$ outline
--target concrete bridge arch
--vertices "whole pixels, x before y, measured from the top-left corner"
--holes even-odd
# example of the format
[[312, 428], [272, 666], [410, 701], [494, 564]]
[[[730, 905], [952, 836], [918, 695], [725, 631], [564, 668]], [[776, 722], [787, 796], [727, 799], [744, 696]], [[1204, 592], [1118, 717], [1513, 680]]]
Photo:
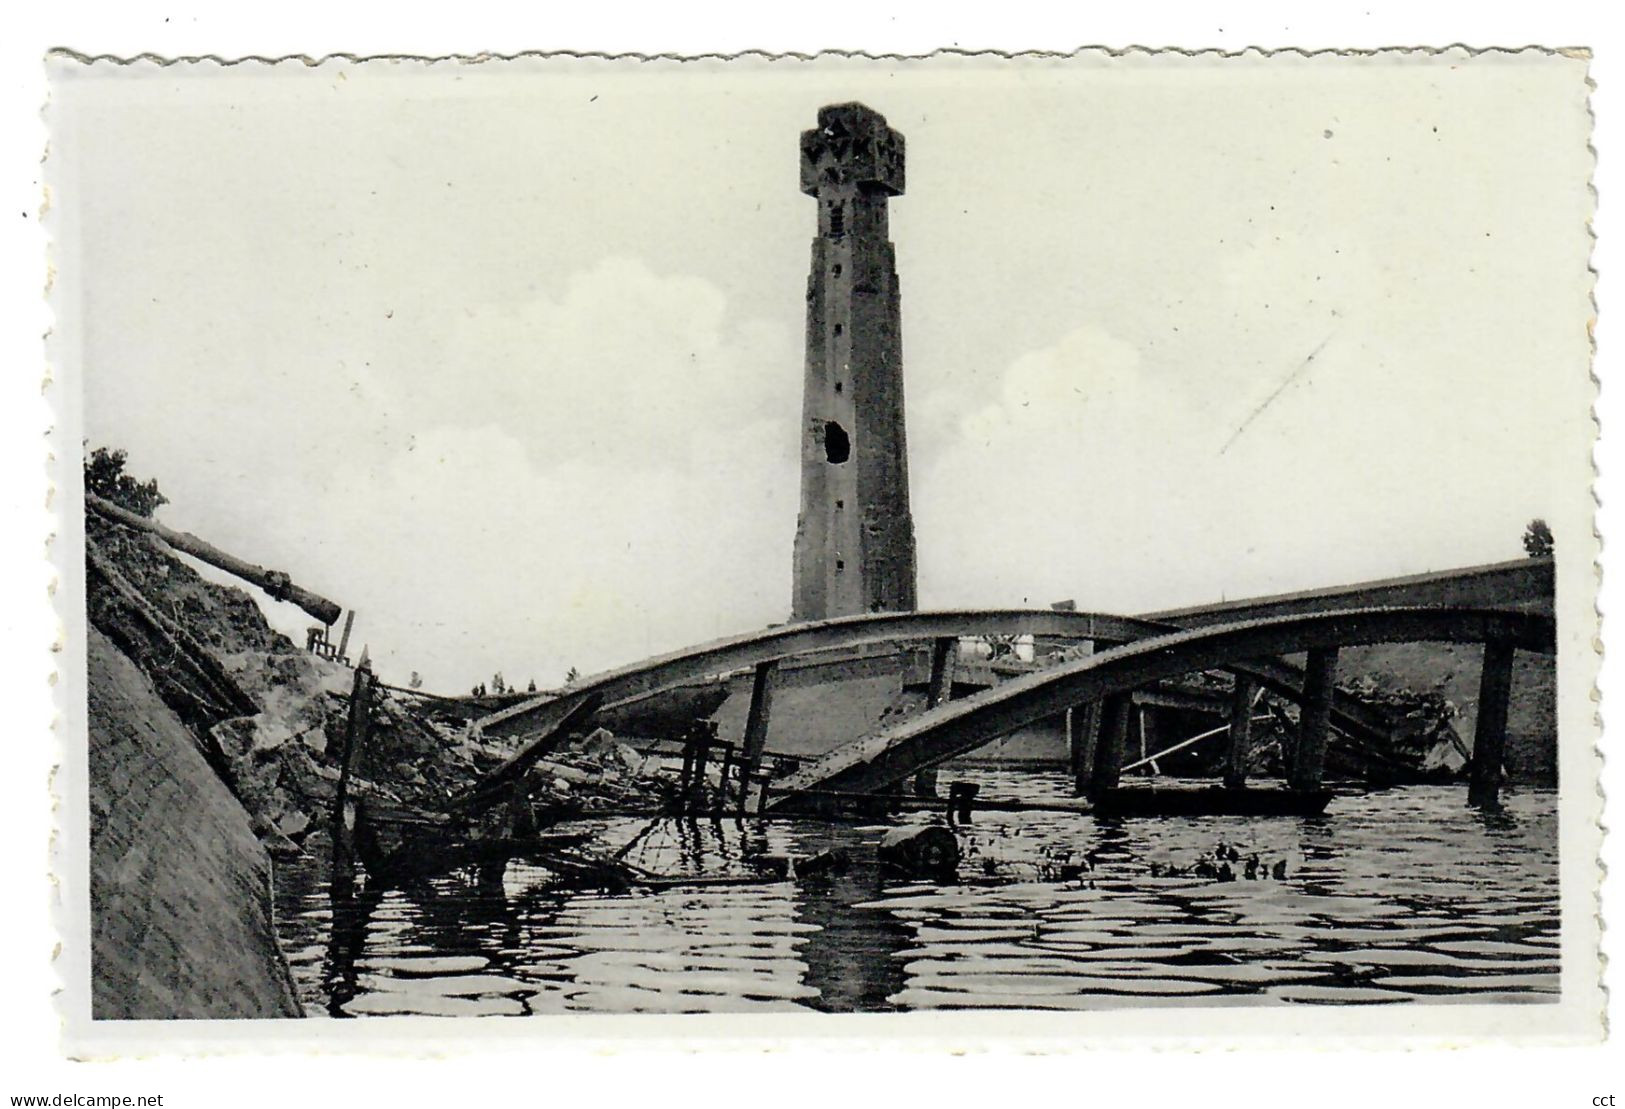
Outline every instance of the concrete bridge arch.
[[[1107, 701], [1153, 682], [1201, 670], [1228, 668], [1243, 672], [1275, 656], [1307, 652], [1309, 660], [1301, 693], [1306, 728], [1328, 726], [1335, 698], [1335, 659], [1338, 648], [1396, 642], [1434, 641], [1486, 644], [1472, 793], [1476, 801], [1493, 803], [1505, 730], [1506, 704], [1513, 650], [1555, 652], [1555, 621], [1542, 614], [1489, 609], [1427, 607], [1359, 609], [1241, 621], [1147, 636], [1086, 658], [1017, 678], [964, 700], [942, 703], [924, 713], [829, 753], [775, 784], [772, 808], [794, 807], [796, 792], [863, 795], [883, 791], [918, 771], [974, 749], [1012, 731], [1077, 706]], [[1310, 764], [1294, 785], [1318, 784], [1319, 768]]]
[[[475, 721], [476, 732], [488, 736], [528, 738], [527, 744], [495, 774], [507, 778], [553, 747], [565, 725], [580, 726], [601, 709], [627, 704], [691, 682], [733, 671], [757, 670], [744, 746], [746, 762], [754, 766], [764, 747], [775, 668], [787, 659], [864, 647], [932, 643], [932, 704], [945, 700], [954, 662], [954, 645], [964, 637], [1026, 635], [1094, 642], [1096, 646], [1129, 644], [1164, 637], [1180, 630], [1170, 623], [1106, 614], [1057, 610], [1000, 609], [868, 614], [779, 626], [695, 646], [581, 679], [564, 691], [539, 695]], [[1303, 671], [1279, 659], [1265, 656], [1233, 662], [1228, 668], [1291, 700], [1302, 698]], [[1333, 692], [1331, 713], [1338, 726], [1358, 741], [1375, 744], [1387, 739], [1387, 721], [1349, 696]]]

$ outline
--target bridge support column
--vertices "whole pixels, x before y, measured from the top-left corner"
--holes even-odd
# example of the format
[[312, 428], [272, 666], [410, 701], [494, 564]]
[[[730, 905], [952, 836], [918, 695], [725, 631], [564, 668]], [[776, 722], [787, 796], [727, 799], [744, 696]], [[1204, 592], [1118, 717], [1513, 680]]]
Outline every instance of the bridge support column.
[[1470, 776], [1469, 803], [1477, 807], [1491, 809], [1499, 807], [1499, 792], [1503, 770], [1514, 648], [1505, 642], [1487, 642], [1484, 648]]
[[931, 672], [927, 700], [927, 708], [933, 708], [951, 699], [952, 693], [952, 682], [957, 661], [958, 641], [957, 637], [944, 637], [933, 640], [931, 660]]
[[1251, 746], [1252, 710], [1258, 687], [1254, 679], [1246, 675], [1236, 674], [1230, 709], [1227, 754], [1223, 782], [1226, 789], [1245, 789], [1248, 768], [1247, 761]]
[[[1157, 727], [1155, 716], [1150, 705], [1143, 703], [1136, 705], [1135, 717], [1138, 735], [1139, 753], [1138, 759], [1143, 762], [1158, 750]], [[1152, 760], [1141, 767], [1139, 773], [1144, 776], [1152, 776], [1161, 772]]]
[[1106, 698], [1101, 710], [1100, 734], [1095, 748], [1089, 790], [1092, 796], [1116, 788], [1119, 784], [1130, 724], [1134, 714], [1134, 707], [1131, 693], [1120, 693]]
[[1307, 653], [1304, 681], [1304, 694], [1300, 706], [1299, 738], [1289, 772], [1288, 783], [1291, 788], [1301, 790], [1319, 789], [1322, 783], [1338, 657], [1337, 648], [1316, 648]]
[[778, 659], [756, 664], [753, 679], [752, 691], [742, 743], [740, 771], [739, 812], [744, 811], [751, 786], [759, 770], [769, 731], [772, 706], [773, 680], [779, 665]]
[[[927, 711], [951, 700], [953, 679], [957, 662], [959, 642], [957, 637], [942, 637], [932, 641], [931, 670], [927, 695]], [[937, 772], [934, 767], [916, 772], [912, 784], [914, 796], [924, 798], [933, 798], [937, 796]]]
[[1074, 782], [1074, 794], [1081, 796], [1088, 792], [1093, 772], [1094, 759], [1101, 725], [1102, 709], [1099, 701], [1068, 709], [1067, 716], [1068, 744], [1070, 769]]

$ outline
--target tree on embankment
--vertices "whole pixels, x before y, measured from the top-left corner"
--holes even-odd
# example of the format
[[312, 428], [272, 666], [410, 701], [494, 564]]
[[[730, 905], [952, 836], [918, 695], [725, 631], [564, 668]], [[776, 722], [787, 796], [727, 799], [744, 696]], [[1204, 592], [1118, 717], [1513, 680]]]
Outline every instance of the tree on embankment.
[[1546, 522], [1541, 517], [1529, 521], [1522, 538], [1522, 544], [1528, 556], [1532, 558], [1550, 557], [1554, 550], [1554, 540], [1552, 532]]
[[156, 479], [139, 481], [124, 471], [128, 453], [122, 449], [110, 450], [105, 447], [99, 447], [86, 455], [84, 466], [84, 482], [86, 492], [102, 498], [141, 516], [150, 518], [159, 507], [170, 502], [159, 490]]

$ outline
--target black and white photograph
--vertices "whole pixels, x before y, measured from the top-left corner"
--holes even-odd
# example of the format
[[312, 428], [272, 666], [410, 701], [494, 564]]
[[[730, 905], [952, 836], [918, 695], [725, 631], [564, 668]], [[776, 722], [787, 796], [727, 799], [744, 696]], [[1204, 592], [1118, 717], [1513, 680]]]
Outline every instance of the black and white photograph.
[[1456, 49], [1338, 53], [1081, 52], [1067, 56], [332, 59], [258, 64], [50, 58], [50, 194], [63, 724], [58, 848], [64, 1018], [84, 1044], [154, 1044], [238, 1034], [342, 1045], [359, 1036], [614, 1035], [618, 1018], [669, 1017], [674, 1032], [844, 1028], [843, 1014], [886, 1014], [904, 1038], [936, 1020], [1084, 1035], [1584, 1039], [1600, 1034], [1595, 558], [1588, 58], [1581, 51]]

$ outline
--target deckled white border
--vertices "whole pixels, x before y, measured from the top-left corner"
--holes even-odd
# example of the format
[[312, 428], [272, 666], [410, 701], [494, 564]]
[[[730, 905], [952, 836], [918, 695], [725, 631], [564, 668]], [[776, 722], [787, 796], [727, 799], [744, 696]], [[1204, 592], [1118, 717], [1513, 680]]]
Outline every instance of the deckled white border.
[[[1259, 1036], [1276, 1036], [1286, 1014], [1298, 1033], [1331, 1038], [1355, 1036], [1367, 1041], [1400, 1035], [1407, 1043], [1454, 1043], [1521, 1031], [1558, 1007], [1441, 1006], [1378, 1010], [1386, 1029], [1373, 1032], [1371, 1010], [1349, 1011], [1293, 1008], [1223, 1011], [1224, 1036], [1213, 1036], [1211, 1026], [1220, 1022], [1212, 1010], [1134, 1010], [1099, 1014], [880, 1014], [838, 1018], [820, 1015], [749, 1022], [750, 1033], [742, 1036], [738, 1017], [555, 1017], [546, 1022], [548, 1039], [570, 1038], [608, 1047], [634, 1040], [645, 1042], [704, 1037], [708, 1045], [760, 1046], [763, 1036], [780, 1043], [787, 1039], [821, 1040], [831, 1036], [877, 1036], [914, 1046], [971, 1047], [984, 1043], [995, 1023], [1000, 1041], [1035, 1051], [1078, 1047], [1081, 1037], [1109, 1027], [1114, 1035], [1151, 1037], [1161, 1046], [1184, 1041], [1190, 1033], [1177, 1030], [1183, 1022], [1196, 1026], [1201, 1046], [1250, 1041]], [[534, 1022], [472, 1022], [418, 1019], [344, 1023], [335, 1027], [324, 1022], [253, 1022], [211, 1026], [159, 1022], [118, 1025], [121, 1048], [175, 1050], [183, 1026], [187, 1049], [259, 1045], [267, 1032], [288, 1047], [319, 1038], [308, 1046], [330, 1049], [338, 1044], [421, 1053], [425, 1048], [445, 1050], [448, 1036], [476, 1031], [483, 1045], [531, 1050], [536, 1033], [527, 1027]], [[63, 587], [57, 598], [59, 612], [82, 614], [81, 522], [76, 511], [59, 532], [58, 556], [72, 548], [63, 566]], [[61, 662], [64, 679], [58, 694], [65, 727], [82, 726], [82, 695], [83, 653], [81, 637], [70, 635]], [[1559, 565], [1559, 595], [1589, 595], [1591, 570], [1585, 551]], [[62, 430], [77, 426], [77, 396], [67, 400], [61, 388], [53, 391]], [[83, 792], [82, 768], [67, 765], [56, 787], [64, 797]], [[1575, 744], [1564, 745], [1564, 782], [1592, 779], [1587, 766], [1571, 767]], [[1576, 997], [1567, 980], [1576, 961], [1569, 951], [1571, 897], [1565, 896], [1565, 993]], [[53, 361], [66, 366], [77, 363], [63, 329], [53, 341]], [[758, 57], [732, 62], [711, 58], [683, 65], [785, 64]], [[1590, 725], [1583, 710], [1577, 723], [1564, 718], [1563, 735], [1581, 734]], [[85, 908], [74, 904], [75, 892], [64, 889], [63, 918]], [[77, 1043], [94, 1055], [102, 1041], [95, 1033]], [[824, 64], [869, 65], [865, 58], [824, 59]], [[1581, 670], [1588, 686], [1597, 667], [1593, 658]], [[57, 477], [77, 485], [77, 467], [64, 474], [59, 466]], [[1582, 1024], [1556, 1033], [1561, 1036], [1585, 1033]], [[77, 489], [61, 498], [58, 503], [77, 503]], [[65, 856], [74, 845], [66, 835], [61, 849]], [[1145, 57], [1143, 51], [1131, 51], [1118, 57]], [[1577, 662], [1565, 662], [1565, 673], [1573, 673]], [[1364, 1028], [1344, 1027], [1350, 1017]], [[653, 64], [680, 64], [666, 57]], [[1593, 1025], [1600, 1000], [1591, 1007]], [[52, 224], [53, 234], [62, 235], [62, 227]], [[1564, 852], [1571, 851], [1566, 828]], [[1580, 821], [1594, 831], [1594, 820]], [[72, 720], [77, 703], [80, 720]], [[73, 815], [65, 806], [62, 819]]]

